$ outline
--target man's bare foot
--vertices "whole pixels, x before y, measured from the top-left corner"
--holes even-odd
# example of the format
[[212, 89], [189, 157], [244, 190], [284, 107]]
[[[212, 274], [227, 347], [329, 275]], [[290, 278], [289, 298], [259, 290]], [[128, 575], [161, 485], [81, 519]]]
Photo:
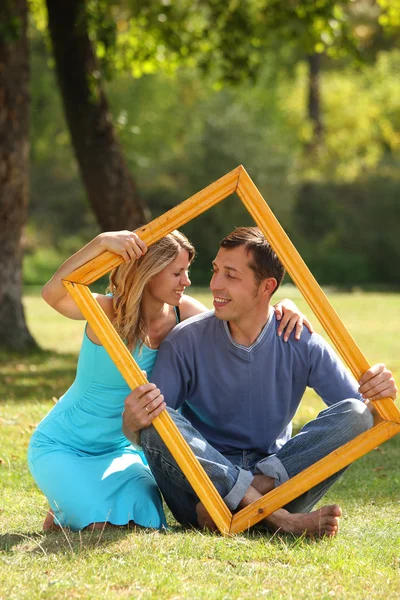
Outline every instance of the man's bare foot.
[[56, 530], [60, 529], [60, 526], [55, 523], [54, 520], [54, 515], [53, 510], [49, 509], [45, 518], [43, 525], [43, 531]]
[[339, 527], [339, 520], [342, 514], [340, 507], [336, 504], [323, 507], [310, 513], [290, 513], [284, 509], [279, 509], [264, 520], [267, 526], [275, 531], [280, 530], [285, 533], [304, 534], [311, 537], [315, 536], [320, 537], [324, 536], [333, 537], [338, 533]]
[[[291, 513], [284, 509], [279, 509], [264, 520], [269, 529], [275, 531], [279, 530], [286, 533], [292, 533], [298, 535], [306, 535], [310, 537], [324, 537], [322, 536], [334, 537], [339, 532], [339, 521], [342, 514], [341, 508], [336, 504], [323, 507], [310, 513]], [[202, 503], [197, 503], [196, 511], [199, 528], [206, 528], [212, 531], [217, 531], [217, 527], [206, 510]]]
[[202, 503], [200, 501], [196, 506], [196, 511], [198, 524], [201, 529], [207, 528], [211, 531], [217, 531], [218, 529], [217, 527]]

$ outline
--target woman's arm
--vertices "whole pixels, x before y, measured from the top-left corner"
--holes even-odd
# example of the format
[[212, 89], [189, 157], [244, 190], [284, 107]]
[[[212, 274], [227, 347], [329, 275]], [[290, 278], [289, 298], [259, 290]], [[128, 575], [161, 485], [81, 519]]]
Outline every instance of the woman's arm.
[[134, 233], [127, 231], [121, 231], [117, 232], [108, 232], [100, 234], [80, 250], [64, 262], [42, 289], [42, 298], [53, 308], [65, 316], [70, 318], [79, 320], [84, 318], [80, 310], [67, 292], [61, 280], [67, 276], [67, 275], [87, 262], [96, 257], [106, 250], [113, 252], [123, 257], [126, 262], [141, 257], [147, 250], [145, 243]]

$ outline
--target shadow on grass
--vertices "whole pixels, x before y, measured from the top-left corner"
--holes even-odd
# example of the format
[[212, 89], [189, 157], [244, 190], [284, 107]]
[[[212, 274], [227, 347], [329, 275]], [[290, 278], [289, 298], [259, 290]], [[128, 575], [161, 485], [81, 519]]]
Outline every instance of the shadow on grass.
[[75, 377], [77, 358], [75, 354], [62, 354], [46, 351], [42, 351], [28, 355], [22, 354], [0, 352], [0, 397], [6, 400], [23, 401], [48, 400], [54, 397], [58, 398], [68, 389]]
[[186, 528], [176, 524], [163, 531], [140, 528], [130, 528], [76, 532], [68, 530], [41, 533], [37, 532], [13, 533], [0, 535], [0, 553], [25, 553], [35, 555], [60, 555], [90, 553], [114, 544], [118, 544], [130, 536], [135, 536], [135, 540], [151, 537], [169, 535], [178, 543], [176, 538], [184, 538], [186, 542], [195, 544], [197, 536], [214, 540], [217, 544], [229, 540], [239, 540], [256, 543], [260, 541], [279, 547], [291, 548], [302, 544], [316, 544], [319, 539], [309, 538], [304, 535], [300, 536], [278, 532], [274, 534], [262, 527], [255, 527], [248, 531], [226, 537], [217, 532], [213, 532], [205, 530], [196, 530], [192, 528]]
[[0, 553], [5, 552], [23, 552], [37, 554], [77, 554], [83, 551], [92, 551], [98, 548], [113, 544], [119, 542], [128, 536], [133, 535], [139, 537], [163, 534], [163, 532], [137, 527], [116, 528], [110, 529], [89, 531], [72, 531], [66, 528], [61, 531], [41, 532], [17, 532], [0, 535]]

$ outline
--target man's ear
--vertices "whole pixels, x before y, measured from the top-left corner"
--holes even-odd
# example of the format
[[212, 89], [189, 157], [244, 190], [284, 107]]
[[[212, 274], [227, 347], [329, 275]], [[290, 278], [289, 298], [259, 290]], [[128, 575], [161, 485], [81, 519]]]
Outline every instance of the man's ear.
[[278, 285], [277, 281], [275, 278], [271, 277], [272, 278], [267, 278], [262, 281], [261, 284], [261, 292], [265, 295], [271, 297], [274, 292], [276, 289]]

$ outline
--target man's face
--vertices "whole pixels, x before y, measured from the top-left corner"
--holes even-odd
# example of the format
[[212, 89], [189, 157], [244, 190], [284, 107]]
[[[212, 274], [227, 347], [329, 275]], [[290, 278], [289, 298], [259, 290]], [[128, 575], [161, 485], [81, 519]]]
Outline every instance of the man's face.
[[244, 246], [240, 246], [230, 249], [220, 248], [218, 253], [213, 263], [213, 273], [210, 283], [210, 288], [214, 298], [215, 316], [221, 320], [239, 323], [242, 319], [247, 320], [254, 314], [261, 310], [265, 312], [266, 302], [266, 295], [262, 293], [263, 283], [257, 285], [254, 272], [249, 266], [251, 255], [247, 253]]

